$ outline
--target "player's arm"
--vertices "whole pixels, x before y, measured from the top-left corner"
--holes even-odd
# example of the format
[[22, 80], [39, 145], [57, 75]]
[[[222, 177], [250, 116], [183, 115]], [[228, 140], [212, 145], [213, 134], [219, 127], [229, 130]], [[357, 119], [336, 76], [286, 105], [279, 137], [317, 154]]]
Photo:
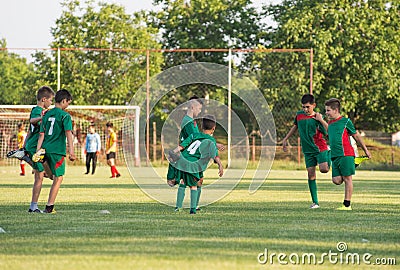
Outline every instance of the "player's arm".
[[293, 125], [289, 132], [288, 133], [282, 141], [283, 149], [283, 151], [287, 152], [287, 140], [296, 132], [298, 128], [297, 125]]
[[225, 150], [225, 146], [222, 144], [218, 143], [216, 144], [219, 151], [224, 151]]
[[315, 115], [315, 119], [320, 122], [325, 129], [326, 130], [328, 130], [328, 124], [323, 118], [322, 114], [320, 113], [316, 113]]
[[363, 150], [368, 158], [371, 158], [371, 155], [365, 144], [362, 139], [361, 135], [357, 132], [351, 135], [356, 141], [358, 145], [360, 145]]
[[37, 152], [41, 149], [44, 139], [44, 132], [40, 132], [39, 134], [37, 146], [36, 152]]
[[35, 125], [36, 125], [41, 121], [42, 117], [42, 116], [38, 117], [32, 118], [30, 120], [30, 124]]
[[214, 159], [214, 162], [218, 164], [219, 171], [218, 174], [221, 178], [222, 177], [224, 172], [223, 167], [223, 166], [219, 157], [220, 156], [216, 156]]
[[48, 110], [42, 110], [40, 114], [40, 115], [35, 113], [33, 113], [37, 115], [32, 115], [32, 118], [30, 118], [30, 123], [33, 125], [37, 125], [42, 119], [44, 115]]
[[65, 133], [67, 140], [68, 147], [69, 159], [72, 161], [74, 161], [76, 158], [74, 151], [73, 139], [73, 135], [71, 130], [66, 130]]

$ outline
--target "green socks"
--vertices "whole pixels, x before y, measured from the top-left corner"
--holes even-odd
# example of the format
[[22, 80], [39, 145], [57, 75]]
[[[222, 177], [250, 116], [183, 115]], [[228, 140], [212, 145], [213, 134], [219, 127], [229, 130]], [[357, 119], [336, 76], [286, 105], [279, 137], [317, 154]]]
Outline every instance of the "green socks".
[[201, 193], [201, 187], [197, 187], [197, 192], [198, 194], [197, 199], [196, 208], [198, 208], [199, 204], [200, 197]]
[[310, 180], [309, 178], [308, 182], [309, 188], [311, 195], [311, 196], [313, 203], [320, 205], [319, 204], [318, 200], [317, 189], [316, 180]]
[[190, 209], [192, 213], [192, 210], [195, 214], [196, 212], [196, 210], [198, 198], [198, 191], [196, 190], [192, 190], [191, 188], [190, 193]]
[[[190, 207], [192, 211], [194, 208], [194, 212], [195, 212], [199, 202], [201, 191], [201, 187], [197, 187], [197, 190], [190, 190]], [[185, 191], [186, 187], [185, 185], [180, 184], [178, 188], [176, 206], [176, 208], [183, 208], [183, 203], [185, 195]]]
[[178, 208], [182, 208], [183, 206], [183, 201], [185, 196], [185, 192], [186, 186], [181, 184], [180, 184], [178, 188], [177, 196], [176, 207]]

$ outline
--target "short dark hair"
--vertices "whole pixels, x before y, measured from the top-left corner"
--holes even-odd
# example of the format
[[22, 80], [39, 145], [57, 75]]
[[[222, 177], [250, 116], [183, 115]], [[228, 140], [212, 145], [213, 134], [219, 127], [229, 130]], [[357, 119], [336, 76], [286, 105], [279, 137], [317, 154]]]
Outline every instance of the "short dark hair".
[[311, 103], [309, 104], [314, 104], [315, 102], [315, 97], [311, 94], [306, 94], [302, 96], [301, 103], [304, 104]]
[[18, 125], [18, 129], [19, 129], [25, 125], [23, 123], [19, 123]]
[[202, 126], [204, 130], [209, 130], [213, 129], [216, 125], [216, 121], [215, 116], [211, 115], [205, 115], [202, 120]]
[[61, 89], [57, 91], [55, 95], [55, 102], [57, 103], [61, 103], [62, 101], [62, 100], [66, 99], [68, 101], [72, 100], [72, 96], [68, 90], [64, 89]]
[[329, 106], [332, 109], [338, 109], [340, 113], [341, 106], [340, 101], [340, 100], [336, 98], [332, 98], [330, 99], [325, 102], [325, 106]]
[[36, 97], [37, 101], [41, 101], [43, 97], [44, 98], [49, 98], [55, 95], [53, 89], [48, 86], [42, 86], [38, 91]]
[[109, 122], [107, 122], [106, 125], [106, 127], [111, 127], [112, 128], [113, 127], [113, 123]]
[[203, 103], [202, 99], [195, 95], [191, 97], [190, 96], [189, 101], [191, 100], [195, 100], [202, 105], [203, 105]]

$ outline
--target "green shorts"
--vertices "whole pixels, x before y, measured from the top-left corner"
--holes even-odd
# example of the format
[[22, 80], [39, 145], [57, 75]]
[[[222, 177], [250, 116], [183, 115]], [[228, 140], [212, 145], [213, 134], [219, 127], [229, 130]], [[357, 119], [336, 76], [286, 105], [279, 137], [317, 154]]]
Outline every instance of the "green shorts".
[[332, 159], [332, 177], [341, 176], [347, 176], [354, 175], [355, 173], [355, 168], [354, 157], [352, 156], [343, 156], [341, 157], [336, 157]]
[[47, 159], [47, 161], [52, 172], [54, 176], [59, 177], [59, 176], [63, 176], [65, 173], [65, 156], [63, 155], [56, 154], [50, 153], [46, 153], [45, 156]]
[[313, 167], [314, 167], [318, 164], [320, 164], [326, 162], [329, 164], [330, 156], [330, 151], [328, 150], [326, 150], [322, 152], [312, 153], [304, 153], [305, 162], [306, 164], [306, 168]]
[[[44, 170], [43, 164], [40, 162], [33, 162], [32, 168], [37, 171], [39, 172], [43, 172]], [[26, 151], [30, 158], [32, 158], [32, 157], [35, 153], [36, 152]]]
[[184, 182], [185, 185], [190, 187], [197, 186], [198, 182], [198, 181], [200, 178], [200, 177], [199, 173], [192, 174], [190, 173], [180, 171], [180, 177]]

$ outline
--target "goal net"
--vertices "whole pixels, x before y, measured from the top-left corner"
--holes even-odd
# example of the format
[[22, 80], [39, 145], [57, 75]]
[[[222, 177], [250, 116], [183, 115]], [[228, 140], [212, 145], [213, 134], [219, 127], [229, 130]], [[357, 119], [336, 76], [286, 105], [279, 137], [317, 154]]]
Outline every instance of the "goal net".
[[[140, 162], [138, 142], [139, 144], [139, 125], [140, 107], [136, 106], [77, 106], [71, 105], [65, 110], [72, 115], [73, 122], [74, 148], [77, 159], [74, 164], [81, 164], [85, 163], [86, 156], [84, 153], [85, 149], [86, 137], [90, 124], [94, 123], [96, 132], [100, 135], [101, 141], [101, 152], [98, 158], [98, 164], [105, 165], [106, 161], [105, 148], [107, 135], [106, 123], [111, 122], [117, 135], [117, 155], [116, 162], [120, 165], [125, 164], [125, 158], [134, 159], [132, 164], [139, 164]], [[30, 127], [29, 120], [29, 116], [32, 109], [35, 105], [0, 105], [0, 165], [15, 165], [19, 164], [19, 160], [12, 158], [7, 158], [6, 155], [9, 151], [18, 148], [17, 136], [19, 124], [23, 124], [27, 133]], [[122, 130], [131, 130], [130, 134], [132, 134], [128, 141], [123, 141]], [[128, 145], [127, 149], [133, 152], [128, 155], [124, 155], [122, 144]], [[128, 109], [129, 113], [130, 121], [124, 121]]]

